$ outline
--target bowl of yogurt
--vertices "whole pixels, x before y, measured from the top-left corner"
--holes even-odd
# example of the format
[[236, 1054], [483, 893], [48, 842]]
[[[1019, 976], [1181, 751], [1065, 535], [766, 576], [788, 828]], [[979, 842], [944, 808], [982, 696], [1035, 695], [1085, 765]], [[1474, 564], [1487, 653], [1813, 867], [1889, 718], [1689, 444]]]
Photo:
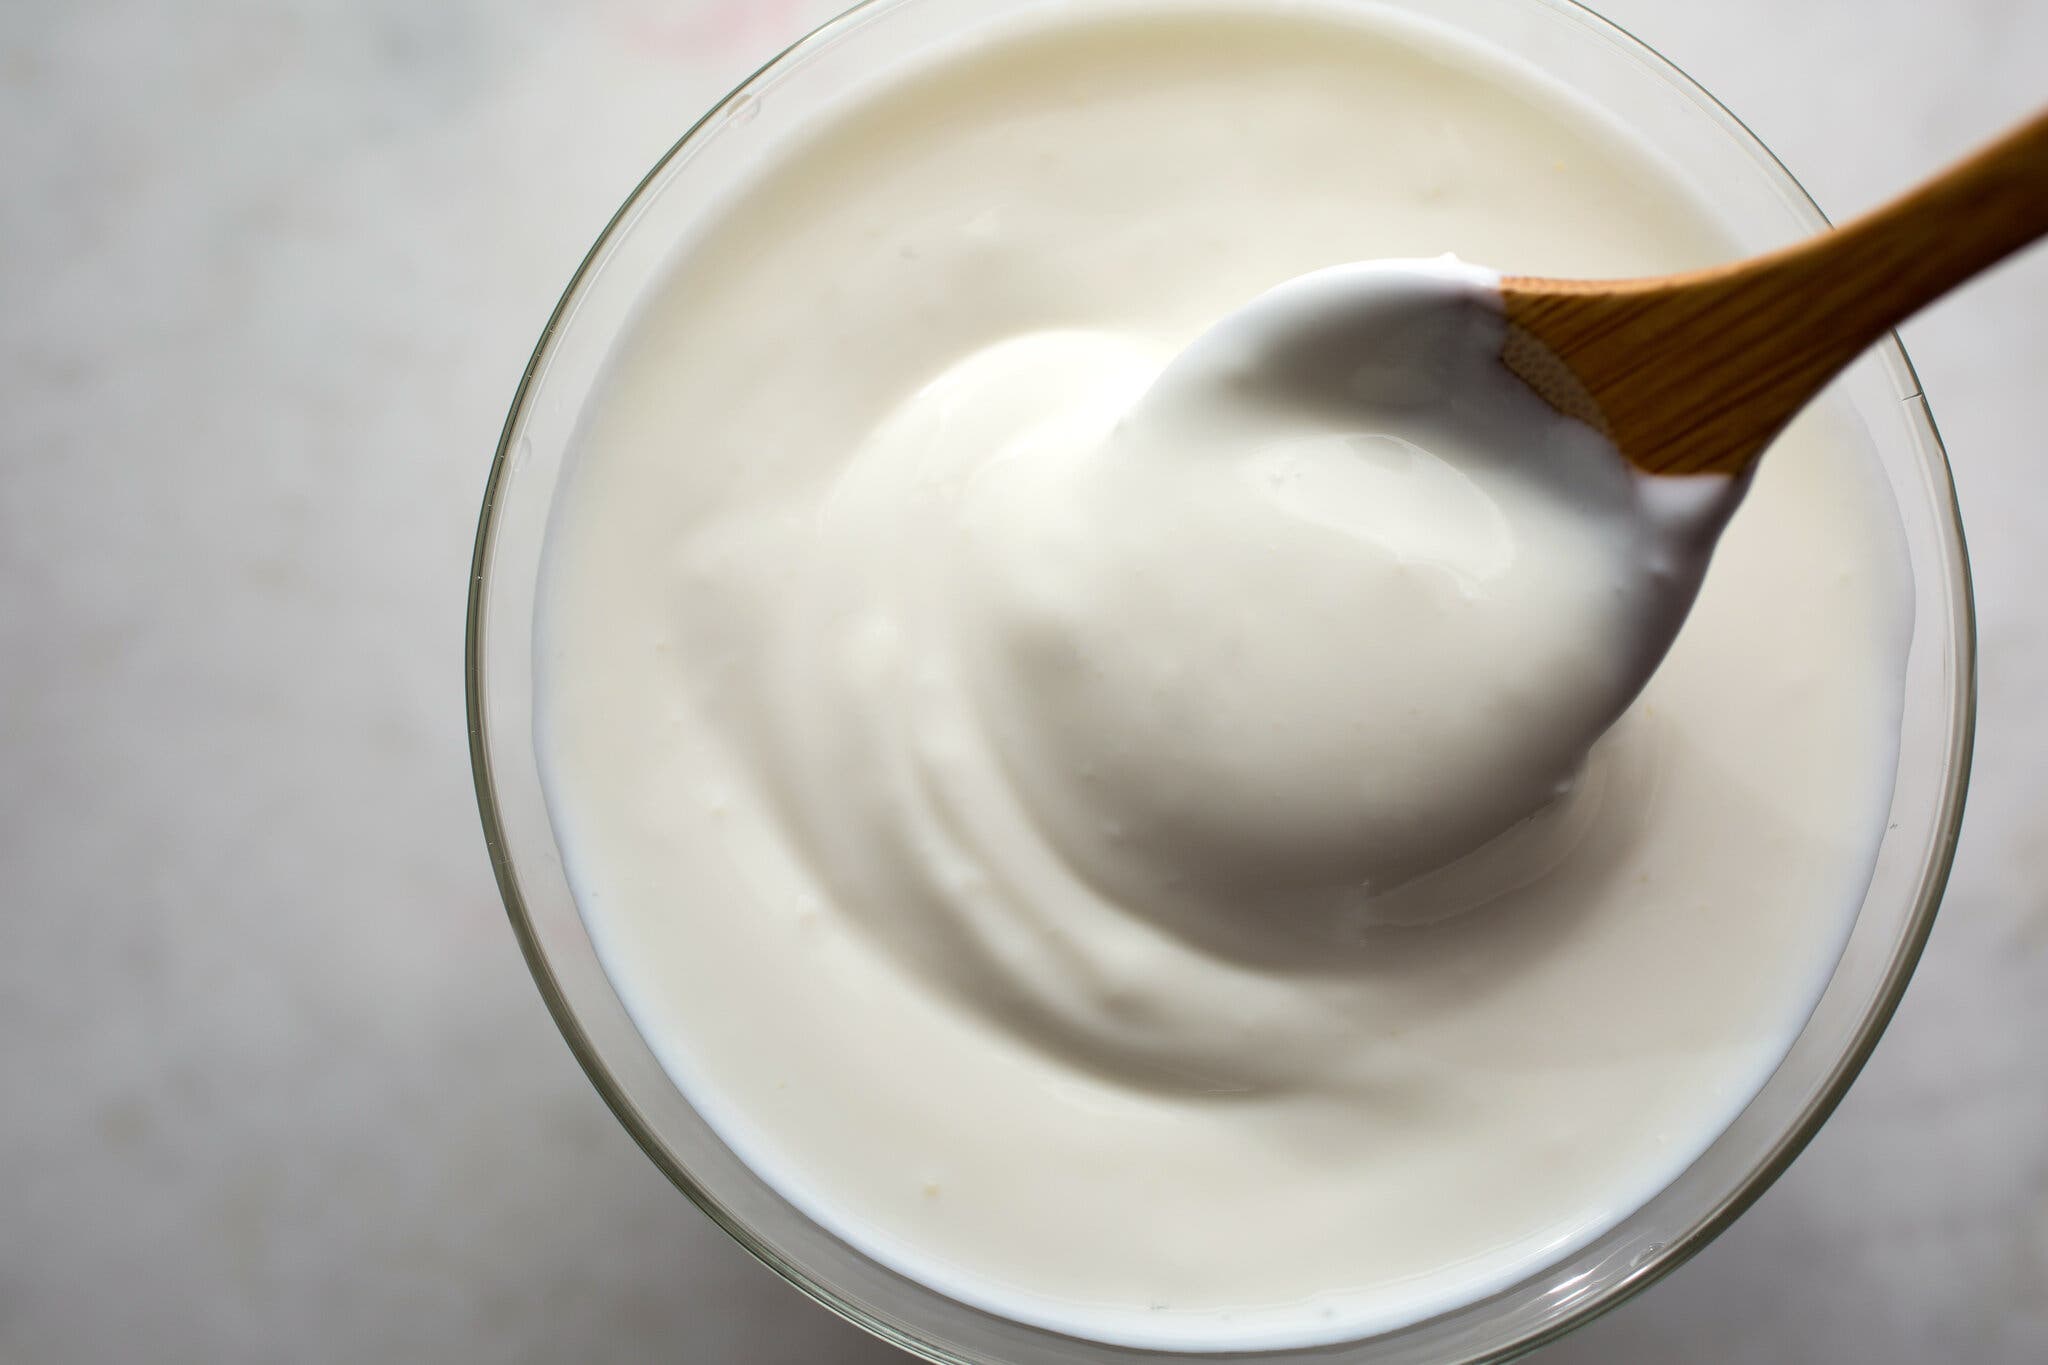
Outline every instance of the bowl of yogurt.
[[486, 833], [507, 906], [545, 1000], [598, 1089], [657, 1165], [741, 1243], [814, 1299], [928, 1360], [968, 1362], [1493, 1360], [1521, 1353], [1626, 1299], [1712, 1240], [1792, 1161], [1850, 1084], [1896, 1005], [1933, 919], [1959, 827], [1973, 716], [1968, 564], [1940, 440], [1895, 340], [1857, 363], [1764, 459], [1663, 666], [1582, 760], [1520, 702], [1519, 678], [1616, 663], [1549, 625], [1542, 589], [1603, 569], [1571, 527], [1536, 522], [1434, 443], [1442, 368], [1395, 356], [1373, 371], [1389, 414], [1368, 433], [1262, 412], [1259, 442], [1227, 440], [1258, 394], [1154, 441], [1130, 437], [1140, 399], [1209, 325], [1286, 281], [1349, 261], [1454, 257], [1533, 276], [1648, 276], [1753, 254], [1825, 225], [1795, 181], [1724, 108], [1629, 36], [1562, 0], [870, 0], [791, 48], [723, 100], [635, 189], [572, 280], [521, 382], [485, 495], [467, 647], [472, 750]]

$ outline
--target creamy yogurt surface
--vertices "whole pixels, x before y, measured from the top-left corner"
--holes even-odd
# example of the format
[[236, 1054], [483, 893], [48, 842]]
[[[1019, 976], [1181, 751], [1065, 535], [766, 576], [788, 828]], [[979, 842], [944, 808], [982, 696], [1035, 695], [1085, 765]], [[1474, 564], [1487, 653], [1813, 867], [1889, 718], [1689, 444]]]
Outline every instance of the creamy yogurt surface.
[[[1591, 431], [1552, 414], [1496, 364], [1484, 318], [1429, 345], [1351, 335], [1275, 367], [1215, 323], [1253, 301], [1285, 313], [1295, 277], [1355, 259], [1456, 257], [1547, 276], [1657, 274], [1734, 254], [1674, 174], [1574, 100], [1499, 55], [1369, 9], [1134, 4], [1041, 21], [911, 63], [779, 153], [678, 256], [616, 348], [558, 496], [544, 567], [536, 712], [551, 815], [580, 905], [624, 1002], [678, 1084], [741, 1156], [805, 1212], [886, 1264], [970, 1303], [1070, 1334], [1151, 1348], [1218, 1350], [1314, 1344], [1408, 1324], [1499, 1290], [1597, 1236], [1670, 1182], [1756, 1092], [1811, 1009], [1852, 923], [1886, 818], [1907, 636], [1904, 554], [1867, 452], [1822, 413], [1798, 423], [1766, 461], [1665, 664], [1613, 727], [1646, 639], [1661, 645], [1699, 586], [1698, 532], [1726, 512], [1726, 490], [1646, 489]], [[1490, 275], [1447, 259], [1416, 273], [1483, 302]], [[1385, 282], [1353, 271], [1311, 279], [1386, 304]]]

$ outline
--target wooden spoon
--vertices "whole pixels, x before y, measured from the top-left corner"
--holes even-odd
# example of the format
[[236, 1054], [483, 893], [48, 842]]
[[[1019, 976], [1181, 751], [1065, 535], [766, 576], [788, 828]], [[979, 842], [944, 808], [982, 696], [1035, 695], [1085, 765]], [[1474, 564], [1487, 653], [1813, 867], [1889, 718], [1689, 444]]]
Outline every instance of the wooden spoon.
[[1662, 277], [1607, 282], [1510, 276], [1501, 281], [1509, 332], [1502, 359], [1554, 407], [1603, 431], [1631, 464], [1654, 473], [1742, 473], [1827, 382], [1890, 329], [1943, 294], [2048, 232], [2048, 111], [1890, 205], [1822, 235], [1746, 262]]

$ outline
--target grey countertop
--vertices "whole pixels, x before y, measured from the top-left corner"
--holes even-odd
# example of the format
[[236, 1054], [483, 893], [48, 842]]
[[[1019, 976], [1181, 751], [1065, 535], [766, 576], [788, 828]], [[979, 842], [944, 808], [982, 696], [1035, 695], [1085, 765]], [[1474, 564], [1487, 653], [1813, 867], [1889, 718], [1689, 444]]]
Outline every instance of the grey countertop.
[[[807, 1304], [731, 1246], [646, 1163], [580, 1075], [538, 1000], [504, 922], [477, 830], [465, 754], [459, 645], [469, 542], [486, 466], [515, 378], [559, 288], [621, 195], [715, 94], [830, 8], [829, 0], [360, 1], [15, 0], [0, 11], [0, 347], [0, 874], [0, 1361], [493, 1361], [884, 1362], [901, 1359]], [[1906, 333], [1954, 457], [1979, 578], [1984, 668], [1977, 782], [1952, 891], [1923, 968], [1862, 1081], [1808, 1153], [1734, 1230], [1662, 1286], [1542, 1358], [1567, 1363], [2048, 1361], [2048, 733], [2037, 702], [2048, 688], [2048, 249], [1945, 301]], [[1837, 213], [1866, 206], [2028, 111], [2048, 94], [2048, 7], [2035, 0], [1612, 0], [1610, 11], [1721, 94]]]

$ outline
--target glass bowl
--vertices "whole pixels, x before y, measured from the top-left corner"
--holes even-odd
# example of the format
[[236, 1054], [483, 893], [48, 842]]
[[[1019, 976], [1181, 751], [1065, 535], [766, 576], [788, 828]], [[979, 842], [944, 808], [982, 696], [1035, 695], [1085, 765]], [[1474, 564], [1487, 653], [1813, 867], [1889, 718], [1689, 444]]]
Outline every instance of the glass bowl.
[[[473, 764], [486, 837], [505, 903], [536, 981], [566, 1039], [608, 1104], [657, 1165], [736, 1240], [804, 1292], [864, 1328], [928, 1360], [984, 1365], [1132, 1365], [1171, 1357], [1071, 1338], [974, 1310], [880, 1266], [807, 1219], [730, 1152], [667, 1076], [615, 995], [576, 907], [543, 803], [531, 717], [536, 580], [552, 500], [580, 411], [612, 342], [673, 248], [766, 148], [898, 55], [1047, 0], [868, 0], [797, 43], [739, 86], [674, 146], [623, 204], [567, 286], [519, 386], [486, 487], [470, 587], [466, 688]], [[1437, 1362], [1504, 1360], [1557, 1337], [1640, 1291], [1709, 1243], [1788, 1166], [1840, 1100], [1891, 1016], [1928, 934], [1956, 846], [1974, 722], [1974, 644], [1967, 562], [1945, 455], [1905, 352], [1890, 338], [1842, 376], [1831, 398], [1866, 428], [1898, 507], [1910, 555], [1915, 606], [1896, 792], [1873, 880], [1844, 953], [1815, 1012], [1761, 1092], [1720, 1138], [1667, 1189], [1600, 1239], [1502, 1293], [1400, 1331], [1350, 1343], [1282, 1352], [1203, 1353], [1210, 1362]], [[1709, 194], [1744, 250], [1758, 251], [1823, 228], [1826, 220], [1795, 180], [1739, 121], [1685, 75], [1632, 37], [1569, 0], [1395, 0], [1370, 7], [1422, 13], [1518, 55], [1616, 116]]]

